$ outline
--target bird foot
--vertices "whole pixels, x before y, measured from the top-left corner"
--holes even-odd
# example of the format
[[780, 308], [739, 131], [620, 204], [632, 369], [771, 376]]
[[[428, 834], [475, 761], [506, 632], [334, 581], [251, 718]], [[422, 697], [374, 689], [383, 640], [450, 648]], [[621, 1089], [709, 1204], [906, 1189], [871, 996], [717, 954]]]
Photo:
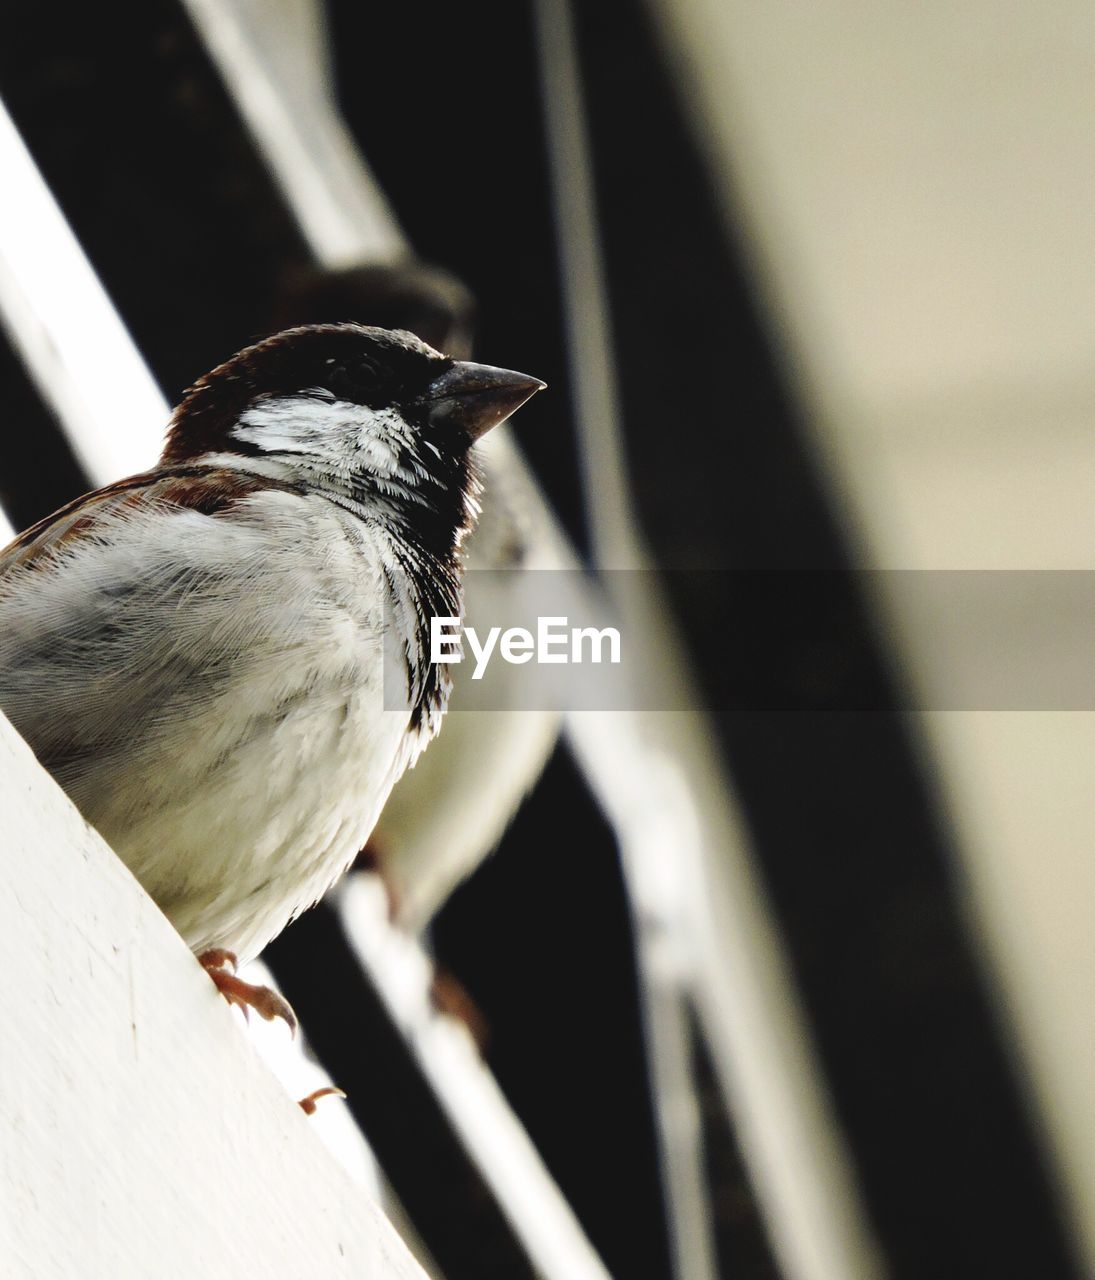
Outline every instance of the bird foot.
[[343, 1090], [335, 1086], [326, 1086], [315, 1090], [305, 1097], [299, 1100], [298, 1104], [306, 1115], [312, 1115], [316, 1113], [318, 1099], [330, 1096], [346, 1099], [346, 1095]]
[[227, 1001], [243, 1009], [246, 1017], [252, 1008], [268, 1021], [280, 1018], [286, 1022], [291, 1034], [295, 1035], [298, 1023], [294, 1012], [288, 1002], [278, 993], [269, 987], [246, 982], [236, 975], [237, 958], [234, 953], [216, 947], [201, 954], [198, 960]]

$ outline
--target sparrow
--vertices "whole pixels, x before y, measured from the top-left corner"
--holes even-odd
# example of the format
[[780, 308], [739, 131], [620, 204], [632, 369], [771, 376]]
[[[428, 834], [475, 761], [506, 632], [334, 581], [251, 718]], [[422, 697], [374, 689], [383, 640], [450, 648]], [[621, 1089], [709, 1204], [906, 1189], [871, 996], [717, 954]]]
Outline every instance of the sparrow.
[[242, 350], [189, 387], [173, 414], [158, 467], [79, 498], [18, 537], [0, 555], [0, 707], [68, 795], [133, 872], [229, 999], [270, 1016], [292, 1017], [276, 993], [244, 983], [233, 973], [330, 887], [362, 849], [394, 784], [439, 731], [451, 689], [447, 666], [429, 662], [429, 619], [461, 615], [462, 546], [480, 511], [474, 444], [545, 385], [529, 375], [446, 357], [408, 332], [346, 323], [291, 327]]

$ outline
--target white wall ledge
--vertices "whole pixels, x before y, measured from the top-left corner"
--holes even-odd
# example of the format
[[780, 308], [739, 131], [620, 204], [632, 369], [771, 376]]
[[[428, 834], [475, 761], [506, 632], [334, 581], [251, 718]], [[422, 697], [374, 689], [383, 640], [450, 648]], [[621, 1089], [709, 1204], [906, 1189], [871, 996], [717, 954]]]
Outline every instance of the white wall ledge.
[[220, 996], [153, 902], [37, 763], [29, 749], [0, 714], [0, 1125], [0, 1249], [5, 1277], [26, 1277], [141, 1277], [391, 1277], [420, 1280], [425, 1276], [382, 1213], [351, 1181], [309, 1129], [309, 1121], [261, 1062]]

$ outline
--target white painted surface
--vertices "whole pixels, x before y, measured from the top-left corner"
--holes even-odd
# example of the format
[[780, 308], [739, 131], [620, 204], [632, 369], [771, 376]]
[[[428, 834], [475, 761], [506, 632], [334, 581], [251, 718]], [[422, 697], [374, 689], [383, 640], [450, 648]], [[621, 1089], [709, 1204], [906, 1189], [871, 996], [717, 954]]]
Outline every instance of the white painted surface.
[[[741, 0], [651, 0], [669, 36], [731, 217], [745, 229], [772, 323], [816, 431], [816, 442], [868, 563], [887, 568], [1091, 568], [1095, 559], [1095, 361], [1095, 256], [1091, 251], [1095, 187], [1090, 145], [1095, 123], [1095, 9], [1079, 0], [931, 2], [902, 8], [869, 0], [823, 0], [811, 5], [760, 5]], [[1095, 894], [1094, 714], [1087, 712], [940, 711], [918, 719], [958, 833], [969, 903], [1056, 1149], [1059, 1170], [1095, 1272], [1095, 1094], [1090, 1085], [1095, 1032], [1095, 932], [1089, 925]], [[915, 683], [929, 674], [936, 639], [890, 590], [881, 599]], [[1051, 617], [1056, 659], [1091, 666], [1089, 628]], [[1016, 652], [1033, 652], [1046, 618], [1015, 609], [1006, 643]], [[970, 626], [966, 661], [979, 661], [986, 632]]]
[[309, 1121], [273, 1079], [233, 1020], [229, 1008], [150, 899], [34, 760], [28, 748], [0, 716], [0, 1005], [5, 1013], [0, 1049], [0, 1255], [3, 1273], [12, 1280], [81, 1277], [121, 1280], [322, 1276], [422, 1278], [423, 1274], [380, 1212], [339, 1168], [310, 1129]]

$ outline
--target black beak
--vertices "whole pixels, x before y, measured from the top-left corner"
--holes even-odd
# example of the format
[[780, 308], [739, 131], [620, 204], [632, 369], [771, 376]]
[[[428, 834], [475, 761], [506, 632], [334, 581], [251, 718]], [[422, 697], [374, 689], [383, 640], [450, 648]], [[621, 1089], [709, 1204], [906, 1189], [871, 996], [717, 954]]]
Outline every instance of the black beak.
[[432, 423], [460, 428], [470, 441], [474, 441], [507, 418], [537, 392], [544, 389], [546, 384], [535, 377], [504, 369], [468, 362], [456, 362], [450, 369], [432, 382], [422, 397]]

